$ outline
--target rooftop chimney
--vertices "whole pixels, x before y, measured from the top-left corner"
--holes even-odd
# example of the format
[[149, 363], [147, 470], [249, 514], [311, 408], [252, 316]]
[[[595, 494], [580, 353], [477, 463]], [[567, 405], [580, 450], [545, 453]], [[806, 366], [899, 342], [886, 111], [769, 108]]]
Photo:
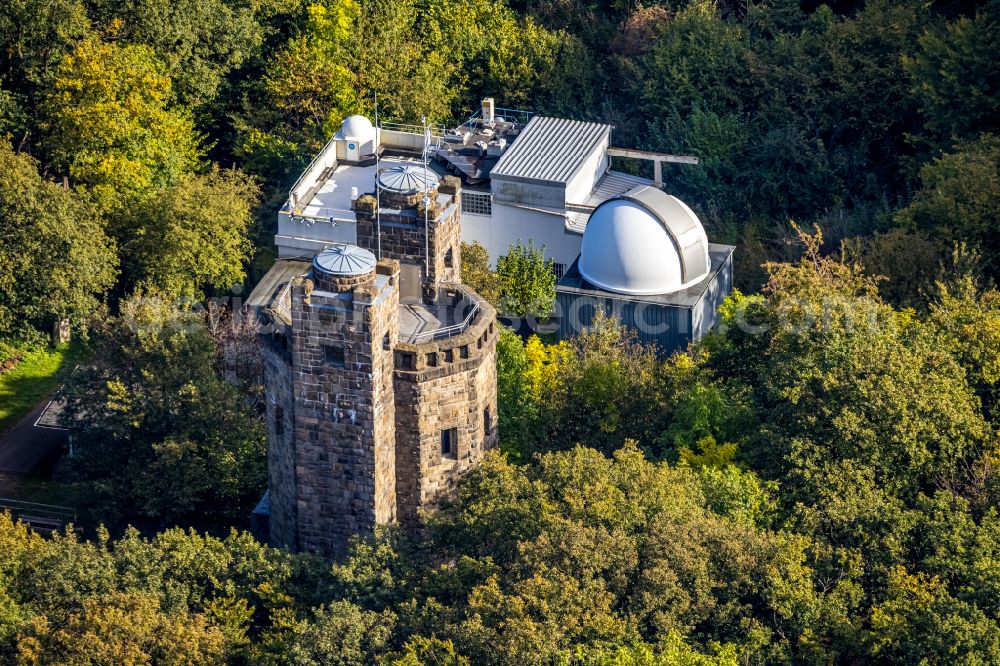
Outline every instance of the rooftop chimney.
[[495, 106], [494, 99], [491, 97], [483, 99], [482, 104], [482, 120], [485, 125], [490, 126], [494, 125], [495, 115]]

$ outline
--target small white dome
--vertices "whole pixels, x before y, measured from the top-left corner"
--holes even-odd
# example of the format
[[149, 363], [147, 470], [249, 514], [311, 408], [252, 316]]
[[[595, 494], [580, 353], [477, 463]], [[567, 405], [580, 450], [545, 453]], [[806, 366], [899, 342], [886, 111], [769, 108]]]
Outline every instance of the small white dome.
[[341, 140], [350, 138], [356, 140], [362, 144], [375, 140], [375, 130], [371, 122], [367, 117], [360, 115], [353, 115], [344, 119], [335, 138]]
[[684, 203], [654, 187], [639, 186], [620, 196], [600, 204], [591, 215], [583, 236], [579, 269], [582, 276], [594, 286], [613, 292], [629, 295], [651, 295], [671, 293], [683, 289], [704, 279], [711, 272], [707, 237], [698, 218]]

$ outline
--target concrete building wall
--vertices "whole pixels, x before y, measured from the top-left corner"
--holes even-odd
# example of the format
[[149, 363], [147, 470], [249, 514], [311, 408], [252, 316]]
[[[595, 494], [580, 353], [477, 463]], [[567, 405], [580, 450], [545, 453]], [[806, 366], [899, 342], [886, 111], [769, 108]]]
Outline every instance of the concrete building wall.
[[586, 201], [610, 166], [610, 160], [607, 155], [608, 139], [597, 146], [583, 162], [577, 172], [566, 185], [565, 197], [566, 203], [582, 203]]
[[495, 201], [492, 205], [492, 217], [465, 213], [462, 215], [461, 236], [463, 242], [469, 243], [477, 241], [484, 245], [489, 253], [491, 267], [495, 267], [497, 257], [506, 255], [511, 245], [521, 241], [523, 245], [532, 239], [536, 247], [544, 246], [546, 256], [565, 266], [571, 265], [580, 252], [582, 236], [566, 230], [564, 215], [508, 205]]
[[391, 130], [382, 127], [380, 137], [381, 144], [386, 147], [418, 153], [423, 153], [425, 137], [419, 129], [415, 132], [410, 132]]
[[531, 206], [543, 207], [561, 210], [565, 207], [566, 199], [566, 189], [565, 184], [552, 182], [547, 183], [499, 176], [493, 176], [490, 181], [491, 189], [495, 201]]
[[338, 220], [335, 226], [327, 221], [314, 220], [308, 225], [285, 210], [278, 213], [278, 232], [275, 237], [279, 257], [291, 257], [317, 253], [329, 246], [338, 243], [357, 244], [357, 233], [355, 221]]

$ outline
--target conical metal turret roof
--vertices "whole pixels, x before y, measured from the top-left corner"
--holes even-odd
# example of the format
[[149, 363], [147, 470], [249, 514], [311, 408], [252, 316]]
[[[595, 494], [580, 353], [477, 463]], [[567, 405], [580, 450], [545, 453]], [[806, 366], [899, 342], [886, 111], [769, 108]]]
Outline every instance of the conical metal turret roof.
[[331, 246], [319, 253], [313, 260], [314, 269], [327, 275], [344, 276], [364, 275], [375, 269], [376, 259], [372, 252], [353, 245], [344, 245]]
[[425, 171], [422, 166], [408, 165], [400, 165], [385, 170], [377, 175], [377, 184], [381, 189], [400, 194], [413, 194], [425, 191], [425, 184], [428, 191], [437, 188], [439, 183], [438, 177], [430, 170]]

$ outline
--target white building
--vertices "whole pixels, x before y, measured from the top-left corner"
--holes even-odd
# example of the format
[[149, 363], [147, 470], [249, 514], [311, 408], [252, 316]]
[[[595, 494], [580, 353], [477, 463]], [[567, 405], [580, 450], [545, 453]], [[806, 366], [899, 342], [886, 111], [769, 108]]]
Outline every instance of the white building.
[[386, 123], [377, 128], [364, 116], [351, 116], [299, 178], [279, 214], [276, 242], [281, 257], [315, 254], [331, 243], [357, 243], [352, 201], [362, 194], [375, 193], [375, 177], [378, 170], [406, 164], [422, 165], [425, 142], [429, 134], [428, 168], [442, 175], [453, 173], [463, 177], [462, 216], [462, 241], [483, 243], [494, 263], [513, 243], [533, 241], [554, 261], [559, 276], [577, 258], [590, 213], [602, 202], [653, 181], [610, 169], [613, 155], [654, 161], [657, 182], [662, 161], [695, 163], [697, 160], [611, 147], [611, 125], [537, 116], [521, 111], [495, 109], [492, 99], [486, 99], [481, 110], [456, 129], [414, 127]]

